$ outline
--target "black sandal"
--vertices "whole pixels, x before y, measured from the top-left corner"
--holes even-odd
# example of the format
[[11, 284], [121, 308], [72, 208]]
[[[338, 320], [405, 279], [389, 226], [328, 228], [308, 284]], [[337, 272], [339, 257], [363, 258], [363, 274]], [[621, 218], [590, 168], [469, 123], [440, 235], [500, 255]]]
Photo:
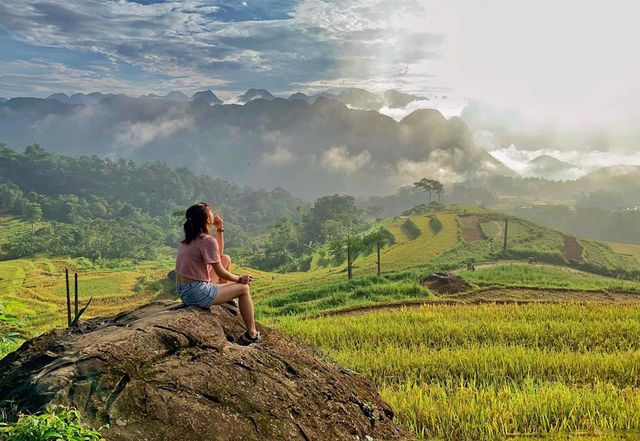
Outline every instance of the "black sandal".
[[251, 337], [248, 331], [246, 331], [238, 338], [237, 343], [240, 345], [246, 346], [257, 343], [261, 340], [261, 336], [259, 332], [258, 331], [255, 337]]

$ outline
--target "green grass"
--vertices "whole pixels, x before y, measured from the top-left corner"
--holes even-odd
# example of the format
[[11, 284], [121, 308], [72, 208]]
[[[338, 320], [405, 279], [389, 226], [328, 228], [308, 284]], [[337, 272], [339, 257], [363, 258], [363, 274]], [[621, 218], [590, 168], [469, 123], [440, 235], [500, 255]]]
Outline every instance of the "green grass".
[[461, 272], [461, 276], [469, 282], [479, 286], [491, 286], [522, 287], [565, 289], [596, 291], [621, 291], [640, 292], [640, 282], [617, 279], [580, 272], [567, 268], [522, 264], [504, 264], [485, 268], [480, 268], [475, 271], [467, 271]]
[[417, 278], [407, 276], [406, 278], [400, 277], [394, 280], [383, 277], [372, 276], [341, 282], [332, 282], [309, 288], [305, 288], [263, 298], [256, 299], [256, 316], [260, 319], [266, 319], [285, 316], [316, 314], [330, 310], [412, 299], [427, 299], [432, 297], [431, 293], [417, 282]]
[[588, 305], [468, 306], [425, 306], [418, 309], [378, 312], [355, 316], [328, 317], [309, 320], [286, 318], [278, 322], [282, 330], [320, 348], [341, 365], [364, 374], [374, 382], [396, 413], [399, 420], [421, 437], [452, 439], [498, 439], [511, 435], [591, 434], [611, 436], [640, 430], [640, 395], [638, 373], [640, 366], [640, 310], [635, 306]]
[[24, 233], [34, 231], [46, 225], [46, 222], [38, 222], [34, 223], [28, 222], [19, 217], [8, 215], [4, 215], [0, 214], [0, 246], [8, 241], [15, 236], [19, 236]]

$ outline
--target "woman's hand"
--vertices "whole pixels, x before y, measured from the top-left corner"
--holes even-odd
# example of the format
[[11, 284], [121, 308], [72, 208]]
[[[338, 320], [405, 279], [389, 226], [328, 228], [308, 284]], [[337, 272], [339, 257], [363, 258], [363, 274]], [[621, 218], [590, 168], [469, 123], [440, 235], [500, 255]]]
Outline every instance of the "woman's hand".
[[239, 282], [237, 283], [248, 284], [252, 281], [252, 276], [248, 275], [241, 275], [243, 276], [239, 276]]
[[223, 227], [223, 221], [222, 217], [217, 214], [214, 215], [213, 224], [216, 228], [217, 229], [222, 229]]

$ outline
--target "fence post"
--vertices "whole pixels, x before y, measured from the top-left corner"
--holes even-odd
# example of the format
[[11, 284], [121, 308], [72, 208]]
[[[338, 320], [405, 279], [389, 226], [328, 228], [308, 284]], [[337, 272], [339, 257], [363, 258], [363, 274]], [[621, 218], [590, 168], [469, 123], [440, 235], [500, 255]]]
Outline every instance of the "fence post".
[[75, 282], [74, 301], [74, 317], [78, 315], [78, 276], [77, 272], [73, 275], [75, 275]]
[[508, 225], [508, 218], [505, 218], [505, 225], [504, 238], [503, 251], [506, 251], [507, 249], [507, 243]]
[[348, 276], [348, 280], [352, 280], [352, 275], [351, 256], [350, 237], [348, 234], [347, 243], [347, 250]]
[[377, 248], [377, 275], [378, 277], [381, 275], [381, 271], [380, 252], [380, 237], [378, 237], [376, 242]]
[[65, 269], [66, 289], [67, 310], [68, 326], [72, 325], [71, 324], [71, 304], [70, 295], [69, 278], [69, 274], [68, 269]]

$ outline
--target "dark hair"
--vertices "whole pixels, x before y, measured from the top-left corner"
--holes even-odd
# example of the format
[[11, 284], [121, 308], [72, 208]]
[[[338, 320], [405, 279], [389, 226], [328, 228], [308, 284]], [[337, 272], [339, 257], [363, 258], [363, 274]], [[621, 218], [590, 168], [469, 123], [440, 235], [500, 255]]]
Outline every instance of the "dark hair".
[[186, 220], [183, 226], [185, 235], [185, 237], [182, 243], [188, 244], [201, 234], [209, 234], [207, 222], [208, 215], [207, 211], [212, 208], [209, 204], [203, 202], [190, 206], [185, 212]]

